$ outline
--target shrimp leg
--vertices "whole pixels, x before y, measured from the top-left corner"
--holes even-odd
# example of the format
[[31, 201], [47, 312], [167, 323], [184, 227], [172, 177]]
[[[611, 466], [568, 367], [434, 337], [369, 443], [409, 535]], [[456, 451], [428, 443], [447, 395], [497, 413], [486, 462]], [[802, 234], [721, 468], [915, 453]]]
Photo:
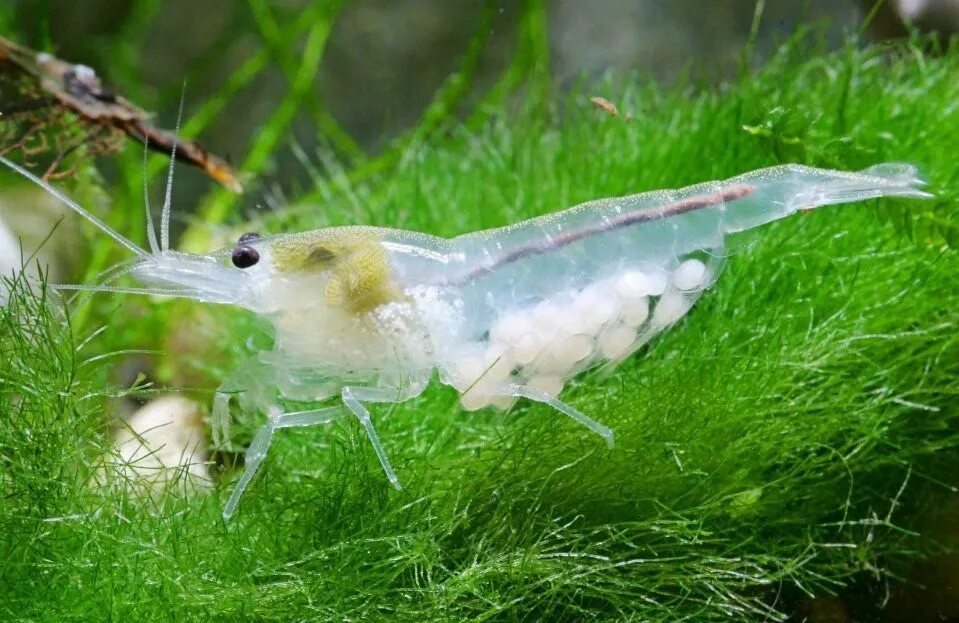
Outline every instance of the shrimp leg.
[[341, 407], [335, 406], [290, 413], [279, 413], [278, 408], [274, 407], [275, 413], [271, 413], [269, 420], [259, 431], [245, 453], [245, 468], [223, 511], [223, 516], [226, 521], [231, 517], [242, 495], [252, 480], [266, 456], [275, 432], [280, 429], [286, 428], [303, 427], [327, 424], [345, 415]]
[[252, 413], [261, 410], [268, 412], [277, 408], [274, 370], [257, 357], [253, 357], [245, 362], [237, 369], [217, 388], [213, 401], [211, 430], [215, 448], [226, 449], [229, 443], [231, 422], [230, 405], [231, 399], [236, 396], [241, 412]]
[[572, 407], [548, 394], [526, 386], [517, 384], [512, 384], [506, 387], [506, 395], [518, 398], [526, 398], [533, 401], [545, 404], [563, 413], [602, 437], [609, 448], [614, 447], [614, 432], [609, 428]]
[[361, 398], [369, 402], [382, 402], [395, 403], [402, 400], [405, 396], [399, 396], [393, 391], [375, 388], [351, 387], [342, 387], [341, 396], [344, 403], [357, 418], [363, 426], [387, 477], [394, 488], [401, 491], [402, 487], [385, 453], [371, 420], [369, 412], [359, 399]]

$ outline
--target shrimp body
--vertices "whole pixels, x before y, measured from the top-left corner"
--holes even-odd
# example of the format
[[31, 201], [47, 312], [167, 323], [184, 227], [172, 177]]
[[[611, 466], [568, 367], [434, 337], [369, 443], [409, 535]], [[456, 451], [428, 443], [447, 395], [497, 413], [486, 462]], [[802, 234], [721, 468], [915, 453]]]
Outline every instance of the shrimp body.
[[[729, 180], [585, 203], [567, 210], [505, 227], [446, 239], [408, 231], [369, 227], [343, 227], [265, 237], [246, 235], [236, 245], [205, 256], [188, 255], [162, 248], [146, 253], [33, 176], [6, 160], [2, 161], [46, 187], [139, 256], [125, 271], [152, 288], [143, 291], [243, 306], [273, 323], [275, 338], [273, 350], [261, 353], [220, 387], [214, 401], [214, 434], [225, 432], [234, 396], [242, 409], [266, 411], [270, 417], [247, 450], [246, 468], [223, 513], [228, 518], [263, 460], [276, 429], [327, 423], [351, 412], [361, 422], [391, 483], [400, 487], [364, 403], [405, 401], [422, 393], [436, 371], [441, 382], [458, 390], [464, 409], [508, 408], [518, 397], [544, 403], [590, 428], [612, 446], [613, 431], [558, 399], [565, 384], [585, 368], [616, 363], [684, 316], [721, 271], [725, 235], [749, 229], [815, 207], [885, 196], [927, 197], [912, 165], [885, 164], [854, 173], [787, 165], [754, 171]], [[329, 400], [334, 405], [288, 413], [285, 403], [322, 403]]]
[[790, 165], [757, 171], [723, 182], [710, 182], [675, 191], [660, 191], [597, 201], [507, 227], [468, 234], [449, 240], [399, 230], [347, 227], [263, 239], [256, 244], [261, 258], [272, 257], [274, 271], [266, 298], [273, 308], [258, 310], [270, 317], [276, 329], [276, 350], [269, 357], [273, 367], [289, 366], [287, 391], [317, 400], [335, 395], [345, 381], [410, 397], [423, 389], [436, 369], [442, 382], [459, 390], [465, 409], [511, 405], [519, 387], [555, 398], [569, 379], [588, 367], [621, 360], [684, 315], [721, 270], [724, 236], [779, 219], [802, 209], [887, 195], [922, 196], [913, 167], [883, 164], [860, 173], [843, 173]]

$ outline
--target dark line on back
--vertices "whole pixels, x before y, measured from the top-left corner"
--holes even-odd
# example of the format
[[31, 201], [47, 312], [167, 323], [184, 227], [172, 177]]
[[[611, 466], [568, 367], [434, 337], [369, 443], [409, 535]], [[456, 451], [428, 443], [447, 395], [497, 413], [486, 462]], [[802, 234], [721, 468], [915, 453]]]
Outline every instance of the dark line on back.
[[744, 184], [727, 188], [710, 194], [700, 195], [655, 208], [648, 208], [621, 215], [603, 225], [573, 232], [569, 232], [552, 237], [549, 241], [529, 245], [521, 247], [466, 275], [454, 283], [462, 284], [523, 258], [550, 252], [591, 236], [641, 223], [668, 218], [730, 201], [734, 201], [752, 194], [755, 190], [754, 186]]

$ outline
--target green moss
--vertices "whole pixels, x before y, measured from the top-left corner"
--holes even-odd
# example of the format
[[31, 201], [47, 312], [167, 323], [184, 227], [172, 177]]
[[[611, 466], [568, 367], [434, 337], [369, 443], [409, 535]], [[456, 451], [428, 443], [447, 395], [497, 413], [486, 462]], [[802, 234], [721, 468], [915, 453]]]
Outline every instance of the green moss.
[[[827, 595], [858, 579], [893, 580], [923, 556], [955, 546], [929, 518], [953, 504], [959, 433], [959, 261], [949, 244], [959, 233], [959, 167], [953, 146], [959, 127], [959, 55], [925, 53], [915, 45], [817, 55], [794, 43], [756, 74], [707, 93], [617, 79], [571, 96], [553, 111], [501, 112], [477, 130], [453, 127], [448, 137], [410, 146], [397, 168], [354, 186], [347, 175], [319, 178], [305, 199], [265, 218], [262, 234], [338, 224], [386, 225], [451, 235], [554, 211], [587, 199], [699, 182], [789, 160], [851, 170], [888, 160], [914, 161], [928, 175], [936, 200], [873, 202], [814, 211], [735, 239], [725, 273], [685, 320], [610, 375], [586, 374], [563, 397], [617, 430], [617, 448], [608, 451], [593, 435], [546, 408], [521, 404], [508, 414], [460, 412], [449, 388], [431, 387], [420, 400], [374, 411], [381, 437], [405, 487], [400, 493], [390, 489], [358, 425], [344, 422], [324, 430], [282, 431], [233, 522], [224, 525], [218, 516], [232, 485], [228, 477], [211, 496], [169, 501], [149, 513], [115, 492], [90, 491], [82, 478], [103, 434], [91, 410], [102, 403], [104, 362], [81, 366], [63, 327], [21, 291], [0, 318], [4, 333], [0, 404], [16, 415], [0, 417], [5, 495], [0, 501], [0, 584], [7, 588], [0, 612], [16, 619], [397, 620], [775, 620], [793, 611], [803, 595]], [[108, 299], [94, 310], [94, 320], [116, 327], [86, 345], [83, 352], [163, 345], [155, 327], [178, 325], [165, 306]], [[245, 349], [251, 319], [241, 311], [219, 309], [206, 333], [209, 386]], [[632, 121], [609, 117], [587, 102], [598, 93], [635, 115]], [[54, 366], [17, 366], [41, 345]]]

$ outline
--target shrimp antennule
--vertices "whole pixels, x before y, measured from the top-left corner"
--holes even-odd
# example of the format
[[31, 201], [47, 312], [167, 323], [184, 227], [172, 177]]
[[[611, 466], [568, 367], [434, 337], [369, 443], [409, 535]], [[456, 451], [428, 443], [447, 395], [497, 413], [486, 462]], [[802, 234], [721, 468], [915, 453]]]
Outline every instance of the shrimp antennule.
[[149, 188], [147, 171], [149, 143], [146, 137], [144, 137], [143, 144], [143, 192], [144, 204], [148, 241], [153, 254], [159, 253], [159, 249], [149, 198]]
[[111, 284], [143, 267], [145, 263], [152, 262], [154, 256], [149, 256], [145, 259], [136, 259], [120, 263], [102, 272], [97, 277], [101, 280], [94, 284], [50, 284], [53, 289], [60, 291], [69, 291], [103, 293], [114, 293], [144, 295], [153, 295], [189, 298], [191, 291], [187, 289], [130, 287], [112, 286]]
[[164, 203], [162, 207], [161, 218], [161, 250], [166, 252], [169, 248], [169, 235], [170, 217], [172, 198], [172, 187], [174, 172], [174, 167], [179, 139], [179, 133], [185, 97], [185, 83], [184, 83], [180, 99], [176, 123], [174, 133], [174, 140], [172, 146], [168, 169], [167, 179]]

